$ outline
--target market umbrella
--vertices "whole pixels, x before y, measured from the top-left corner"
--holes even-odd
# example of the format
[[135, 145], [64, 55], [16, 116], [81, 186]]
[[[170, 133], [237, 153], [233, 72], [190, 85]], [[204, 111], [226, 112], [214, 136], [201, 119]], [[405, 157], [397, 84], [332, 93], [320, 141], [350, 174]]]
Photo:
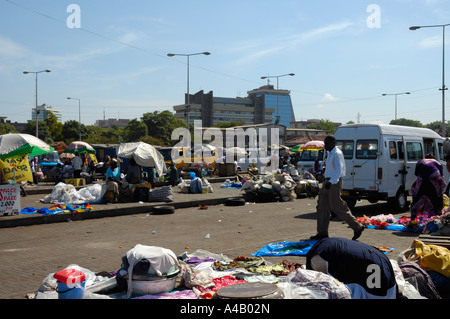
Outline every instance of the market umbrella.
[[59, 152], [63, 152], [67, 147], [67, 145], [62, 141], [58, 141], [60, 142], [55, 142], [50, 145], [52, 147], [56, 150], [55, 151]]
[[237, 156], [245, 156], [249, 154], [245, 151], [245, 149], [238, 147], [233, 147], [229, 148], [226, 148], [225, 151], [228, 157], [228, 154], [233, 154]]
[[66, 152], [60, 154], [60, 159], [64, 160], [65, 159], [71, 159], [75, 157], [75, 154], [71, 153], [64, 153]]
[[290, 149], [290, 151], [295, 153], [300, 152], [302, 151], [301, 147], [305, 144], [299, 144]]
[[322, 141], [314, 140], [306, 143], [301, 147], [301, 150], [319, 150], [324, 149], [324, 142]]
[[75, 141], [71, 143], [70, 143], [65, 150], [66, 153], [80, 154], [84, 153], [95, 154], [96, 152], [94, 148], [92, 146], [85, 142], [79, 141]]
[[143, 167], [154, 167], [159, 176], [162, 176], [166, 171], [166, 167], [163, 155], [153, 146], [149, 144], [142, 142], [134, 142], [132, 143], [123, 143], [119, 144], [116, 148], [116, 152], [118, 157], [129, 158], [134, 158], [137, 164]]
[[9, 134], [0, 135], [0, 158], [2, 159], [9, 158], [21, 155], [28, 154], [31, 158], [36, 156], [54, 151], [52, 147], [40, 139], [34, 136], [28, 134], [14, 133], [7, 133]]

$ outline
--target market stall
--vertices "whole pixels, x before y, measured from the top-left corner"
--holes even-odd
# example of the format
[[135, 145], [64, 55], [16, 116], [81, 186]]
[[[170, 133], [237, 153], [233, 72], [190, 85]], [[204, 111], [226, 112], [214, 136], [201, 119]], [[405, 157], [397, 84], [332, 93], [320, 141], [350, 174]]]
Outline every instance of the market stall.
[[29, 163], [29, 158], [33, 158], [39, 155], [52, 152], [53, 148], [40, 139], [28, 134], [9, 133], [0, 136], [0, 159], [1, 177], [0, 182], [8, 184], [0, 187], [1, 198], [0, 213], [7, 214], [18, 214], [20, 211], [20, 196], [21, 182], [33, 182], [33, 178]]

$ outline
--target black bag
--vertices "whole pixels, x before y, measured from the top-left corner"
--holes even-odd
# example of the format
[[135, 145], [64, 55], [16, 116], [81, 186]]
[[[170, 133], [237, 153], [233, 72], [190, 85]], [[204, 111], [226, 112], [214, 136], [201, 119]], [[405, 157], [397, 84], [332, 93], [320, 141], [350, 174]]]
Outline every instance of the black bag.
[[134, 190], [133, 197], [133, 201], [138, 202], [148, 202], [149, 200], [149, 190], [151, 190], [147, 187], [136, 187]]

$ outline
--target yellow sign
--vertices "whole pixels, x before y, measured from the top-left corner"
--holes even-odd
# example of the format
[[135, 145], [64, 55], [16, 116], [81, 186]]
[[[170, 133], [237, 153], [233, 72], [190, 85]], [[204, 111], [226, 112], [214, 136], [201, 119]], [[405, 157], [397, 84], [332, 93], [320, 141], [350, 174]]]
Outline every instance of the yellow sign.
[[26, 181], [33, 182], [33, 178], [32, 174], [28, 160], [28, 155], [23, 155], [19, 156], [5, 159], [0, 159], [0, 168], [2, 173], [3, 179], [5, 182], [9, 180], [17, 182]]

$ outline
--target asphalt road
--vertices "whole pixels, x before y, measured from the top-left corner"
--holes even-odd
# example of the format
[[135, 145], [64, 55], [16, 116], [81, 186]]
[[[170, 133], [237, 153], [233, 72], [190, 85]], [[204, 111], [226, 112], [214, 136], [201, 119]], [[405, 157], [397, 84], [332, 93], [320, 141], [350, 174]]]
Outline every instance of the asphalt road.
[[[146, 213], [86, 220], [0, 229], [0, 299], [25, 299], [29, 293], [36, 292], [44, 279], [50, 274], [63, 269], [71, 264], [75, 264], [95, 272], [120, 270], [121, 257], [130, 249], [139, 244], [164, 247], [173, 251], [176, 255], [201, 249], [214, 253], [222, 253], [231, 258], [238, 256], [250, 256], [261, 248], [270, 243], [285, 241], [301, 241], [316, 233], [316, 221], [315, 216], [316, 198], [302, 198], [287, 202], [251, 203], [244, 206], [235, 206], [215, 205], [202, 210], [197, 207], [177, 209], [174, 214], [162, 215], [154, 215]], [[387, 256], [392, 259], [397, 259], [398, 254], [408, 248], [419, 234], [413, 233], [366, 229], [359, 240], [367, 244], [395, 248]], [[357, 204], [354, 211], [356, 216], [394, 213], [397, 218], [404, 215], [409, 216], [409, 212], [395, 214], [387, 204], [371, 204], [364, 201]], [[353, 236], [353, 231], [337, 219], [330, 223], [330, 236], [349, 238]], [[305, 257], [287, 256], [285, 257], [264, 257], [267, 261], [276, 262], [286, 259], [290, 262], [305, 263]], [[230, 194], [236, 195], [234, 189]]]

